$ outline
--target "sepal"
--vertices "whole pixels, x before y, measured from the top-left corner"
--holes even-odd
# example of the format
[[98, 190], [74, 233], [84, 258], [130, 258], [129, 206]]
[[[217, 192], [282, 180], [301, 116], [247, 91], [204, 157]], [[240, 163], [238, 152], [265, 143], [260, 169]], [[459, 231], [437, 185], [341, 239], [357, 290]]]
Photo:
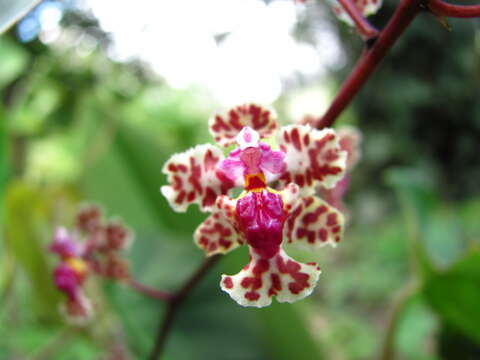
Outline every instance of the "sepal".
[[238, 224], [235, 213], [236, 201], [226, 196], [221, 196], [216, 200], [216, 205], [212, 213], [196, 230], [194, 234], [194, 240], [197, 245], [204, 250], [207, 256], [211, 256], [217, 254], [225, 254], [236, 248], [245, 242], [244, 235], [238, 228]]
[[281, 188], [291, 182], [296, 183], [301, 189], [303, 194], [310, 195], [314, 193], [315, 187], [320, 185], [328, 189], [334, 187], [337, 182], [343, 177], [345, 173], [347, 152], [340, 150], [338, 135], [331, 129], [316, 130], [307, 125], [291, 125], [282, 128], [278, 135], [278, 141], [280, 148], [285, 154], [286, 169], [279, 179]]
[[209, 120], [209, 130], [215, 141], [220, 145], [224, 147], [228, 147], [236, 142], [236, 137], [244, 127], [249, 127], [258, 132], [261, 138], [272, 136], [278, 127], [276, 112], [272, 109], [254, 104], [246, 104], [229, 109], [224, 113], [215, 113]]
[[344, 229], [344, 218], [341, 212], [323, 200], [315, 196], [309, 196], [301, 199], [289, 215], [284, 228], [284, 235], [288, 242], [311, 250], [320, 248], [328, 244], [334, 246], [342, 240]]
[[214, 205], [217, 197], [222, 194], [224, 194], [235, 185], [217, 166], [218, 162], [223, 160], [224, 156], [221, 150], [214, 146], [207, 144], [199, 145], [185, 152], [181, 153], [175, 154], [167, 161], [162, 170], [167, 176], [167, 182], [172, 185], [161, 186], [161, 192], [166, 198], [173, 209], [178, 212], [185, 212], [187, 208], [190, 204], [197, 203], [202, 211], [210, 211]]

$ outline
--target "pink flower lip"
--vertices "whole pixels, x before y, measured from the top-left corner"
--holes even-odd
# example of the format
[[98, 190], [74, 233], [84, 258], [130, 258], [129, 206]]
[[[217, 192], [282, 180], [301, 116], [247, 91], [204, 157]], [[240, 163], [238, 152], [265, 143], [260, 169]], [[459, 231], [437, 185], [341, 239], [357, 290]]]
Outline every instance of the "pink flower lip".
[[241, 226], [246, 235], [247, 242], [263, 258], [270, 258], [277, 254], [280, 250], [280, 245], [282, 241], [282, 233], [285, 216], [283, 209], [283, 203], [281, 197], [266, 190], [260, 192], [252, 192], [238, 200], [236, 209], [239, 217]]

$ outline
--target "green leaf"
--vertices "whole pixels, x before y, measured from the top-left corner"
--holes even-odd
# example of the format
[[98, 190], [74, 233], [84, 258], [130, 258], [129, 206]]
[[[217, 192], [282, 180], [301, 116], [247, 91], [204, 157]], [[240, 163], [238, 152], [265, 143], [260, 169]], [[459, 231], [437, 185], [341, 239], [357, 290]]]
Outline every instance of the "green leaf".
[[434, 186], [433, 181], [428, 172], [424, 170], [408, 168], [392, 168], [386, 175], [386, 182], [395, 189], [405, 220], [407, 231], [407, 235], [410, 245], [411, 253], [419, 275], [423, 277], [429, 277], [435, 270], [430, 258], [426, 250], [424, 240], [424, 236], [429, 217], [434, 208], [438, 206], [438, 200], [434, 191]]
[[479, 343], [480, 343], [480, 309], [479, 305], [480, 297], [480, 251], [476, 250], [471, 252], [447, 271], [432, 276], [426, 283], [423, 290], [423, 294], [430, 305], [446, 322], [455, 328], [463, 332]]
[[12, 183], [7, 190], [6, 203], [6, 218], [5, 233], [6, 247], [10, 254], [17, 260], [29, 279], [33, 291], [32, 296], [34, 308], [39, 316], [49, 316], [56, 319], [58, 312], [59, 293], [54, 287], [51, 275], [51, 270], [48, 265], [46, 246], [42, 239], [45, 239], [49, 229], [47, 202], [43, 193], [23, 183]]
[[[2, 59], [2, 66], [0, 66], [0, 87], [2, 88], [9, 83], [15, 79], [24, 72], [26, 67], [28, 63], [28, 53], [22, 48], [11, 40], [5, 37], [0, 37], [0, 55]], [[3, 14], [1, 10], [2, 5], [0, 5], [0, 22]]]
[[[2, 118], [3, 118], [3, 108], [0, 108], [0, 201], [3, 205], [3, 200], [5, 195], [5, 189], [9, 175], [8, 153], [7, 138], [7, 132], [5, 122]], [[0, 208], [0, 219], [3, 219], [4, 206], [0, 207]], [[2, 220], [1, 223], [5, 223]]]
[[293, 359], [298, 360], [323, 359], [324, 357], [308, 329], [306, 322], [299, 310], [301, 305], [296, 305], [275, 303], [270, 306], [259, 310], [259, 316], [265, 328], [265, 339], [268, 343], [274, 359], [281, 360], [289, 360]]

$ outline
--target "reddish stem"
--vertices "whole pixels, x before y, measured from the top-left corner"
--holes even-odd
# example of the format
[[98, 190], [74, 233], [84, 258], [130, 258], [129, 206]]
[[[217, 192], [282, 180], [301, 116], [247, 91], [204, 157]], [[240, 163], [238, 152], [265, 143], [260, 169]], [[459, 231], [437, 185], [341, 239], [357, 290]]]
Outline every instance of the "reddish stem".
[[173, 295], [167, 292], [155, 289], [155, 288], [148, 286], [132, 278], [128, 279], [127, 284], [131, 286], [132, 288], [141, 293], [152, 298], [167, 302], [171, 301], [173, 299]]
[[402, 0], [384, 30], [381, 31], [377, 39], [370, 49], [366, 49], [349, 76], [344, 83], [331, 105], [322, 118], [315, 123], [316, 128], [330, 127], [340, 114], [349, 104], [353, 98], [359, 91], [377, 67], [388, 51], [391, 48], [421, 9], [421, 0]]
[[366, 41], [370, 39], [374, 38], [379, 34], [378, 30], [373, 27], [366, 19], [352, 0], [338, 0], [341, 5], [346, 12], [348, 14], [355, 24], [358, 32], [362, 39]]
[[465, 18], [480, 17], [480, 5], [456, 5], [450, 4], [441, 0], [428, 0], [428, 6], [432, 12], [439, 16], [443, 16], [461, 18]]
[[158, 329], [155, 343], [149, 358], [151, 360], [157, 360], [163, 351], [166, 340], [170, 332], [177, 313], [180, 306], [193, 289], [215, 264], [221, 259], [222, 255], [215, 255], [206, 259], [201, 265], [184, 284], [178, 291], [173, 294], [167, 303], [167, 307], [165, 315]]

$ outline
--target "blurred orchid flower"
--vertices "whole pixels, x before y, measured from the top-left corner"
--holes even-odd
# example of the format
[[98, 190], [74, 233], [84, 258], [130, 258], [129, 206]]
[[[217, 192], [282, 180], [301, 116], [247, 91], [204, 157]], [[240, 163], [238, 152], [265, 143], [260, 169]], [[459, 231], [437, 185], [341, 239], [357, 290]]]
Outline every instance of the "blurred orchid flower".
[[132, 237], [130, 231], [118, 221], [112, 221], [104, 222], [99, 208], [92, 205], [81, 208], [77, 216], [76, 229], [70, 233], [65, 227], [59, 227], [54, 234], [53, 240], [48, 249], [59, 256], [60, 262], [53, 270], [53, 279], [57, 288], [66, 295], [66, 301], [62, 306], [62, 310], [69, 322], [79, 325], [85, 324], [93, 317], [93, 307], [90, 299], [86, 296], [84, 286], [86, 281], [91, 274], [95, 274], [123, 281], [129, 277], [128, 262], [120, 256], [119, 252], [128, 246]]

